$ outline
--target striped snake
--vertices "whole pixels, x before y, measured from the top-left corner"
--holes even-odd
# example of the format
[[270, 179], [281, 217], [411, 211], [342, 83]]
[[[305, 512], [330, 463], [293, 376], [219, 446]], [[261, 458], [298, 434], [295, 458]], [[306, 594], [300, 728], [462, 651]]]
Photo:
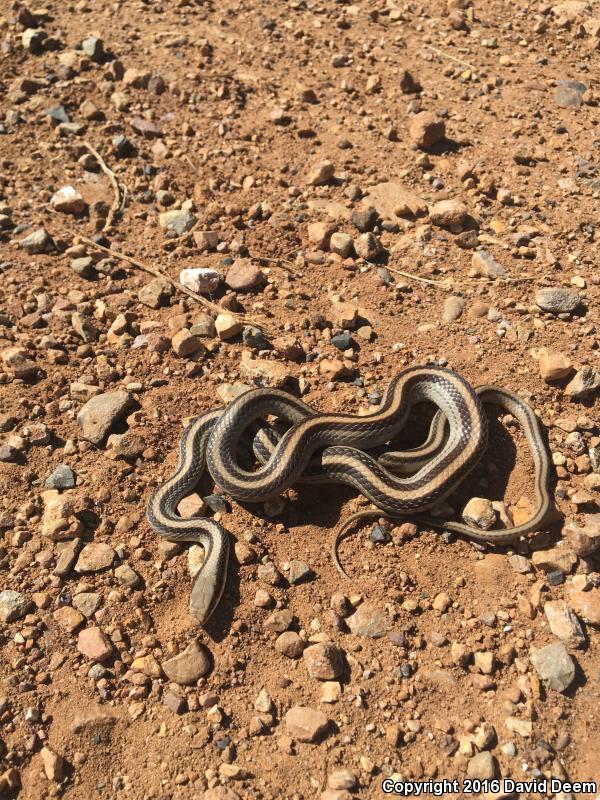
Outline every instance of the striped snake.
[[[344, 576], [337, 554], [337, 542], [353, 523], [369, 515], [413, 518], [439, 529], [455, 532], [481, 542], [506, 545], [542, 526], [552, 506], [548, 488], [549, 460], [539, 421], [531, 407], [521, 398], [506, 390], [484, 385], [475, 390], [454, 371], [435, 367], [416, 367], [404, 370], [392, 380], [376, 413], [362, 417], [346, 414], [321, 414], [293, 396], [276, 389], [252, 389], [232, 401], [227, 407], [214, 409], [191, 420], [183, 433], [176, 472], [152, 494], [147, 507], [148, 522], [159, 534], [170, 540], [197, 542], [203, 546], [206, 555], [192, 587], [190, 611], [200, 624], [206, 623], [220, 601], [225, 583], [229, 549], [229, 536], [221, 524], [211, 518], [181, 518], [177, 512], [178, 503], [195, 487], [206, 467], [218, 488], [241, 502], [260, 502], [277, 496], [297, 482], [343, 483], [354, 487], [375, 504], [380, 511], [363, 511], [351, 516], [337, 532], [333, 547], [334, 563]], [[424, 514], [452, 493], [481, 460], [487, 444], [487, 418], [481, 404], [494, 404], [515, 416], [527, 437], [534, 461], [537, 511], [527, 523], [507, 529], [486, 531], [461, 523], [441, 520]], [[438, 407], [424, 445], [409, 450], [376, 452], [405, 428], [412, 407], [427, 400]], [[253, 433], [252, 449], [259, 464], [247, 465], [239, 455]], [[280, 435], [264, 425], [266, 417], [278, 417], [288, 428]]]

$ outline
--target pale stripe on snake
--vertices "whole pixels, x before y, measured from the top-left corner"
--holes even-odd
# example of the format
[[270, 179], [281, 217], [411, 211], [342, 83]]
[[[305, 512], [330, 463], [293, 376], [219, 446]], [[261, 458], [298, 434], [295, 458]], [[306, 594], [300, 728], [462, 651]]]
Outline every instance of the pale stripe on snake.
[[[194, 582], [190, 603], [191, 613], [204, 625], [217, 606], [224, 588], [229, 548], [228, 534], [220, 524], [208, 518], [183, 519], [176, 513], [178, 503], [199, 481], [206, 466], [217, 486], [237, 500], [255, 503], [278, 495], [297, 482], [328, 481], [350, 484], [372, 501], [381, 511], [396, 517], [412, 517], [431, 526], [459, 533], [477, 541], [501, 544], [512, 543], [525, 534], [540, 529], [552, 505], [548, 490], [549, 461], [538, 419], [528, 403], [509, 391], [487, 386], [475, 390], [455, 372], [437, 367], [416, 367], [403, 371], [393, 379], [376, 413], [363, 417], [345, 414], [321, 414], [293, 396], [279, 390], [256, 389], [239, 396], [224, 409], [215, 409], [190, 421], [180, 443], [180, 458], [174, 475], [153, 493], [146, 512], [152, 528], [170, 540], [199, 542], [205, 549], [205, 560]], [[449, 495], [480, 462], [487, 442], [487, 418], [480, 402], [496, 404], [513, 415], [521, 424], [531, 449], [535, 470], [536, 513], [527, 523], [510, 529], [485, 531], [457, 522], [444, 522], [423, 514]], [[426, 442], [414, 450], [379, 455], [378, 459], [366, 451], [388, 443], [404, 428], [412, 407], [427, 400], [439, 407]], [[276, 416], [290, 426], [279, 439], [258, 436], [256, 448], [265, 462], [252, 471], [238, 462], [239, 444], [255, 422], [270, 416]], [[366, 511], [352, 516], [338, 532], [334, 542], [334, 562], [344, 576], [337, 555], [337, 541], [359, 517], [379, 513]]]

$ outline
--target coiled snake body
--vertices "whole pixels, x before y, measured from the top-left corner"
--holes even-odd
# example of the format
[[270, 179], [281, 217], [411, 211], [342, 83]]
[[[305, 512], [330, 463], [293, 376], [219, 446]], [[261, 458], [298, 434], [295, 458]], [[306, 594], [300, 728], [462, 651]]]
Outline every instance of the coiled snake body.
[[[456, 372], [436, 367], [416, 367], [402, 371], [392, 380], [376, 413], [362, 417], [345, 414], [321, 414], [293, 396], [279, 390], [257, 389], [246, 392], [223, 409], [215, 409], [191, 420], [181, 438], [179, 461], [174, 474], [151, 495], [146, 514], [153, 529], [170, 540], [199, 542], [204, 548], [206, 557], [191, 589], [190, 612], [203, 625], [217, 606], [224, 590], [229, 548], [229, 535], [219, 523], [209, 518], [182, 519], [176, 512], [178, 504], [199, 481], [206, 467], [217, 486], [238, 501], [257, 502], [275, 497], [297, 482], [332, 482], [350, 484], [374, 503], [380, 510], [394, 517], [413, 517], [439, 529], [452, 531], [482, 542], [508, 544], [535, 530], [539, 530], [552, 505], [548, 490], [549, 460], [538, 419], [529, 404], [511, 392], [486, 385], [475, 390]], [[424, 514], [453, 491], [482, 459], [487, 443], [487, 418], [481, 403], [498, 405], [517, 418], [528, 440], [535, 467], [536, 514], [526, 523], [509, 529], [484, 531], [462, 523], [442, 521]], [[414, 404], [432, 401], [437, 407], [426, 442], [416, 449], [378, 453], [373, 451], [393, 439], [405, 426]], [[239, 446], [258, 420], [262, 421], [268, 416], [276, 416], [289, 426], [280, 437], [262, 427], [255, 436], [253, 448], [260, 466], [248, 470], [238, 457]], [[337, 542], [350, 524], [371, 511], [351, 516], [338, 531], [333, 550], [336, 566], [345, 575], [337, 558]]]

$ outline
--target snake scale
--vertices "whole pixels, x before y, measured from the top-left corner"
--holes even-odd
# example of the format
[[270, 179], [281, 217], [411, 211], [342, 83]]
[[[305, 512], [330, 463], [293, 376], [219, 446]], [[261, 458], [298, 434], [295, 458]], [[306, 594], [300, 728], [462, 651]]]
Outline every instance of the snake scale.
[[[183, 519], [177, 512], [178, 503], [191, 492], [206, 470], [221, 490], [240, 502], [261, 502], [277, 496], [298, 482], [341, 483], [352, 486], [374, 503], [379, 511], [364, 511], [351, 516], [338, 530], [333, 545], [334, 563], [344, 576], [337, 554], [337, 543], [352, 524], [362, 517], [385, 514], [394, 517], [407, 517], [442, 530], [455, 532], [474, 540], [494, 544], [509, 544], [542, 527], [552, 507], [548, 486], [550, 463], [539, 420], [527, 402], [508, 390], [489, 386], [474, 388], [457, 373], [443, 367], [408, 367], [393, 378], [376, 412], [365, 417], [336, 413], [323, 415], [285, 391], [263, 388], [248, 390], [224, 408], [216, 408], [190, 420], [180, 442], [178, 465], [173, 475], [153, 492], [147, 507], [147, 518], [154, 530], [171, 541], [199, 542], [205, 550], [205, 559], [191, 589], [190, 612], [204, 626], [219, 604], [225, 585], [229, 550], [229, 534], [219, 522], [208, 517]], [[442, 520], [426, 514], [453, 492], [482, 459], [487, 446], [488, 422], [483, 405], [494, 404], [515, 417], [525, 434], [532, 454], [535, 472], [536, 511], [527, 523], [503, 530], [482, 530], [462, 523]], [[423, 401], [437, 406], [426, 441], [420, 447], [394, 452], [387, 444], [405, 428], [412, 408]], [[256, 463], [249, 465], [240, 455], [251, 434]], [[287, 426], [281, 435], [265, 425], [267, 417], [276, 417]]]

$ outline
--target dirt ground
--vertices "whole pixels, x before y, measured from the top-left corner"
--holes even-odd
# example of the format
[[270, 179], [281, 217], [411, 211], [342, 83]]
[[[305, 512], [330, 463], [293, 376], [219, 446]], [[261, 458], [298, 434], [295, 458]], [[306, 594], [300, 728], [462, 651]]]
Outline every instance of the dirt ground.
[[[463, 780], [500, 780], [473, 792], [483, 797], [540, 797], [536, 790], [509, 791], [501, 780], [600, 781], [598, 698], [600, 625], [600, 344], [598, 246], [600, 4], [582, 1], [509, 3], [496, 0], [217, 2], [198, 0], [22, 4], [0, 3], [0, 679], [0, 798], [63, 798], [340, 800], [383, 797], [382, 781], [459, 780], [456, 797], [470, 797]], [[321, 412], [374, 412], [391, 379], [406, 366], [448, 366], [472, 383], [506, 387], [530, 402], [540, 418], [551, 454], [554, 512], [546, 529], [511, 547], [477, 549], [467, 540], [395, 520], [384, 534], [368, 523], [341, 544], [340, 555], [351, 581], [337, 573], [330, 554], [337, 524], [369, 504], [348, 486], [298, 485], [266, 505], [214, 500], [214, 485], [206, 475], [186, 511], [217, 517], [231, 535], [231, 555], [223, 600], [205, 629], [187, 613], [197, 548], [167, 543], [146, 522], [146, 506], [152, 492], [175, 470], [184, 422], [254, 385], [284, 388]], [[493, 514], [523, 522], [535, 511], [533, 462], [520, 427], [500, 414], [483, 461], [441, 510], [456, 519], [473, 496], [496, 501]], [[210, 268], [199, 294], [178, 284], [182, 269]], [[426, 431], [418, 408], [409, 425], [414, 446]], [[566, 800], [578, 792], [548, 790], [543, 794]]]

